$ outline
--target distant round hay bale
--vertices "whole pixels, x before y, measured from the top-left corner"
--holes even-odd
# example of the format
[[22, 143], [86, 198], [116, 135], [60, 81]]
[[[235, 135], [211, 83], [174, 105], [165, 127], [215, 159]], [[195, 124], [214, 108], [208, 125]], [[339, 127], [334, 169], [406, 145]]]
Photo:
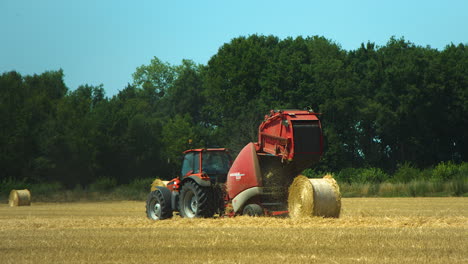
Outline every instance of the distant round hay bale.
[[341, 196], [338, 185], [331, 175], [327, 175], [321, 179], [320, 178], [310, 179], [302, 175], [296, 177], [289, 188], [288, 205], [289, 215], [293, 218], [297, 218], [309, 216], [335, 217], [339, 217], [341, 209]]
[[168, 185], [166, 184], [170, 181], [162, 181], [162, 180], [158, 178], [154, 180], [151, 185], [151, 191], [155, 191], [158, 186], [165, 187]]
[[11, 207], [18, 206], [30, 206], [31, 204], [31, 195], [29, 190], [25, 189], [23, 190], [12, 190], [10, 193], [9, 200], [9, 204]]

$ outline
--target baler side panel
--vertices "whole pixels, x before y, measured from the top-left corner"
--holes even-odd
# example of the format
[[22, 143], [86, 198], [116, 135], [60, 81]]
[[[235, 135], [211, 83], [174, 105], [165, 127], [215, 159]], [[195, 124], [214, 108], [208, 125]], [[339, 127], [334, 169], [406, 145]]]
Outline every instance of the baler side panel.
[[226, 185], [228, 195], [231, 199], [241, 192], [249, 188], [262, 186], [262, 178], [258, 159], [255, 146], [253, 143], [248, 143], [241, 151], [233, 163], [228, 173]]

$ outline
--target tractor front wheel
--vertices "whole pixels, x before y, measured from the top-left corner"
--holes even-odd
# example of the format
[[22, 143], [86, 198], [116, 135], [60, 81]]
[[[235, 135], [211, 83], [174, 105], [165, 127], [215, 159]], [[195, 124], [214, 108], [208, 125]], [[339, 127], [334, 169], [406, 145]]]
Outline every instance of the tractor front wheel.
[[207, 187], [203, 187], [192, 181], [187, 181], [182, 187], [179, 198], [179, 207], [180, 215], [185, 218], [211, 217], [214, 215], [213, 205], [212, 207], [213, 192], [211, 188]]
[[147, 198], [146, 205], [146, 211], [148, 219], [157, 220], [161, 220], [173, 217], [172, 216], [171, 199], [171, 194], [169, 190], [165, 187], [157, 186], [155, 190], [150, 193]]

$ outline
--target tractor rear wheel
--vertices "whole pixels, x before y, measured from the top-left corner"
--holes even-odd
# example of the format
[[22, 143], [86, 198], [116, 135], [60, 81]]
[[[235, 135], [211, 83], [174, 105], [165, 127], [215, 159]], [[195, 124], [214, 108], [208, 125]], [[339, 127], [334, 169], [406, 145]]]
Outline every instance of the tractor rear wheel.
[[243, 210], [243, 215], [254, 216], [263, 216], [264, 212], [262, 207], [260, 205], [256, 204], [249, 204], [245, 206]]
[[180, 215], [185, 218], [211, 217], [214, 215], [213, 204], [212, 206], [213, 193], [212, 189], [208, 187], [203, 187], [192, 181], [187, 181], [182, 187], [179, 198], [179, 207]]
[[146, 203], [146, 211], [148, 219], [157, 220], [161, 220], [173, 217], [172, 216], [171, 199], [171, 194], [169, 190], [165, 187], [157, 186], [155, 190], [149, 193]]

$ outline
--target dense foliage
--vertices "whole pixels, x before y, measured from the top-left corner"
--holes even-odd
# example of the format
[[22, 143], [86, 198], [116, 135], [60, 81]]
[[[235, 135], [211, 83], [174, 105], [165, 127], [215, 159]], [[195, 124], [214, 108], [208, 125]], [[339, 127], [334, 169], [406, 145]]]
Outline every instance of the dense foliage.
[[372, 43], [363, 44], [357, 50], [347, 51], [324, 37], [292, 38], [280, 39], [276, 37], [252, 35], [248, 37], [239, 37], [222, 46], [206, 65], [198, 65], [185, 59], [180, 65], [171, 65], [155, 58], [149, 64], [138, 67], [133, 75], [133, 81], [111, 98], [106, 97], [102, 86], [83, 85], [71, 91], [64, 85], [62, 69], [31, 76], [22, 76], [16, 72], [5, 72], [0, 77], [0, 175], [3, 179], [33, 182], [59, 182], [67, 187], [86, 186], [100, 178], [111, 179], [119, 184], [128, 183], [138, 178], [170, 178], [176, 174], [181, 151], [190, 147], [225, 146], [237, 153], [248, 141], [256, 141], [257, 127], [269, 109], [310, 107], [321, 114], [327, 150], [317, 170], [338, 172], [343, 169], [373, 167], [381, 169], [375, 175], [393, 174], [403, 163], [415, 168], [426, 168], [448, 160], [457, 163], [468, 160], [468, 46], [451, 44], [441, 51], [427, 47], [421, 47], [403, 39], [391, 38], [385, 46], [378, 47]]

